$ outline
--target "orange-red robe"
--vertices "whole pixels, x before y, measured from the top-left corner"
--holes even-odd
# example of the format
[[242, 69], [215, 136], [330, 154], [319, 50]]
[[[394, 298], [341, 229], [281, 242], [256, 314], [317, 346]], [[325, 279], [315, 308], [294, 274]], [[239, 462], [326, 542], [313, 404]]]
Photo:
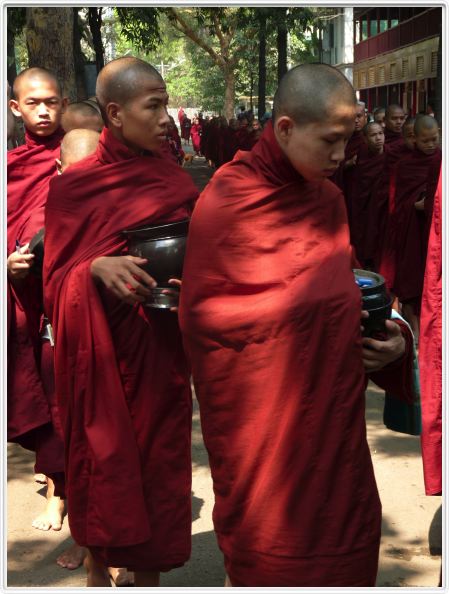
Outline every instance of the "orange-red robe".
[[191, 400], [188, 366], [184, 355], [176, 316], [171, 312], [127, 305], [101, 286], [96, 286], [90, 274], [91, 261], [100, 256], [120, 255], [125, 246], [123, 229], [186, 219], [198, 192], [190, 176], [168, 158], [155, 155], [137, 156], [104, 128], [96, 153], [70, 168], [51, 183], [47, 206], [44, 269], [45, 304], [54, 328], [55, 340], [55, 382], [66, 446], [66, 487], [71, 534], [79, 545], [88, 546], [97, 559], [109, 566], [125, 566], [135, 570], [166, 570], [183, 564], [190, 555], [190, 513], [191, 477], [190, 446]]
[[[365, 397], [366, 378], [363, 366], [360, 328], [361, 296], [352, 271], [352, 257], [343, 195], [331, 181], [307, 182], [289, 165], [275, 139], [271, 123], [251, 152], [240, 152], [217, 172], [200, 197], [193, 213], [189, 234], [180, 305], [180, 324], [191, 363], [205, 443], [208, 451], [215, 491], [214, 526], [233, 586], [374, 586], [377, 568], [381, 521], [381, 508], [366, 438]], [[411, 400], [411, 357], [401, 368], [399, 363], [372, 377], [395, 389], [399, 397]]]
[[424, 471], [425, 491], [427, 495], [436, 495], [442, 493], [442, 232], [442, 215], [441, 211], [442, 199], [442, 177], [440, 172], [438, 188], [433, 201], [433, 214], [428, 247], [421, 309], [419, 363], [420, 370], [422, 420], [422, 430], [421, 439]]

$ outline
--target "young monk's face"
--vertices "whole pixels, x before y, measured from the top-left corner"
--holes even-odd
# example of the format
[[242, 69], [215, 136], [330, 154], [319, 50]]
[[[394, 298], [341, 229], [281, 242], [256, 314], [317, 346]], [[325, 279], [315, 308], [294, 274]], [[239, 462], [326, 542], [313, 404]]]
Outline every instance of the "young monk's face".
[[439, 140], [439, 132], [436, 126], [429, 129], [423, 129], [416, 135], [415, 140], [415, 145], [417, 149], [418, 149], [427, 155], [430, 155], [434, 153], [438, 146]]
[[374, 115], [374, 121], [382, 126], [383, 130], [385, 127], [385, 113], [384, 111], [380, 111]]
[[405, 115], [403, 109], [391, 109], [389, 113], [385, 118], [386, 127], [390, 130], [394, 132], [400, 132], [402, 128], [403, 124], [405, 120]]
[[355, 112], [355, 105], [346, 103], [335, 103], [327, 115], [323, 114], [323, 120], [303, 125], [299, 125], [287, 116], [281, 116], [274, 124], [276, 137], [282, 150], [292, 165], [305, 179], [310, 181], [323, 179], [333, 175], [344, 157], [345, 147], [354, 130]]
[[67, 103], [67, 99], [62, 98], [55, 82], [50, 78], [39, 77], [33, 78], [30, 77], [21, 82], [18, 91], [18, 97], [10, 101], [10, 106], [13, 112], [17, 117], [21, 117], [25, 126], [30, 132], [43, 137], [53, 134], [60, 125], [62, 113], [63, 113]]
[[167, 112], [168, 96], [164, 83], [157, 78], [144, 78], [138, 94], [118, 109], [117, 116], [120, 125], [121, 135], [124, 143], [137, 153], [143, 150], [157, 151], [165, 141], [169, 122], [169, 117]]
[[415, 146], [414, 124], [406, 124], [408, 125], [404, 125], [402, 132], [403, 136], [403, 139], [406, 146], [409, 150], [413, 150]]
[[369, 151], [373, 153], [382, 153], [385, 139], [383, 128], [378, 123], [370, 125], [366, 134], [365, 133], [365, 138]]

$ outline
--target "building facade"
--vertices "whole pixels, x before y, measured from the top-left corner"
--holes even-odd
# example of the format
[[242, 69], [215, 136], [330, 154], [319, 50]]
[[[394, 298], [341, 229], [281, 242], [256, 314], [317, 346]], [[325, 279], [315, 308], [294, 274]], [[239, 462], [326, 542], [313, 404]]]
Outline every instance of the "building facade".
[[424, 112], [428, 104], [434, 105], [438, 85], [442, 83], [437, 78], [437, 73], [442, 17], [442, 7], [384, 7], [342, 8], [337, 9], [323, 21], [322, 50], [322, 61], [333, 65], [341, 70], [353, 84], [359, 99], [365, 102], [369, 111], [395, 103], [402, 105], [406, 112], [413, 116], [419, 112]]

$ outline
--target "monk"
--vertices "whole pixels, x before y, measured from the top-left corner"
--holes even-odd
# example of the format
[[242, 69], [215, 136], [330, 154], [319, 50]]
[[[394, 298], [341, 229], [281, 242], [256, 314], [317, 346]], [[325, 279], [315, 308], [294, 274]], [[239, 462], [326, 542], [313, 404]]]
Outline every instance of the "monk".
[[89, 549], [86, 565], [88, 586], [109, 586], [108, 566], [125, 567], [135, 573], [135, 586], [157, 586], [160, 572], [184, 565], [190, 555], [191, 491], [190, 433], [191, 417], [190, 370], [184, 357], [176, 314], [142, 306], [157, 283], [142, 267], [147, 260], [126, 254], [125, 229], [188, 219], [197, 191], [190, 177], [160, 150], [165, 145], [168, 122], [166, 85], [156, 69], [140, 59], [128, 57], [109, 62], [98, 75], [96, 93], [105, 123], [96, 153], [71, 167], [51, 184], [47, 205], [44, 271], [45, 302], [55, 336], [55, 379], [66, 449], [66, 487], [70, 532], [77, 543]]
[[289, 71], [283, 78], [274, 98], [273, 120], [250, 152], [241, 152], [216, 173], [198, 200], [191, 220], [179, 312], [185, 345], [191, 358], [193, 376], [200, 407], [203, 435], [209, 455], [215, 493], [214, 524], [228, 575], [227, 585], [268, 587], [329, 586], [373, 586], [376, 578], [381, 524], [381, 509], [366, 437], [365, 414], [366, 372], [380, 384], [395, 386], [398, 397], [410, 400], [412, 337], [392, 321], [386, 321], [386, 342], [361, 337], [360, 324], [361, 308], [360, 291], [354, 281], [353, 262], [342, 192], [328, 180], [343, 159], [345, 145], [354, 130], [356, 100], [353, 88], [341, 72], [325, 64], [304, 64]]
[[395, 186], [395, 213], [394, 217], [395, 243], [395, 264], [394, 291], [402, 305], [402, 312], [411, 325], [417, 342], [419, 337], [419, 315], [424, 276], [427, 241], [425, 207], [427, 185], [433, 181], [429, 177], [429, 171], [433, 171], [437, 180], [441, 158], [441, 150], [439, 146], [439, 133], [437, 121], [430, 116], [422, 115], [417, 117], [414, 125], [415, 147], [410, 155], [398, 161]]
[[385, 126], [385, 113], [386, 111], [384, 107], [379, 107], [374, 110], [373, 114], [374, 122], [380, 124], [384, 130]]
[[353, 184], [352, 177], [352, 170], [356, 163], [358, 158], [358, 154], [361, 149], [365, 148], [365, 143], [362, 131], [366, 123], [366, 116], [365, 103], [357, 100], [355, 116], [355, 123], [354, 130], [345, 148], [345, 156], [336, 172], [333, 175], [331, 179], [338, 187], [342, 189], [344, 195], [349, 221], [351, 218], [351, 207], [350, 188]]
[[201, 151], [200, 144], [201, 141], [202, 127], [197, 117], [193, 119], [193, 123], [190, 129], [190, 134], [192, 141], [192, 146], [196, 156], [199, 156]]
[[386, 108], [385, 115], [385, 144], [388, 145], [395, 142], [400, 142], [402, 139], [401, 131], [405, 120], [405, 114], [403, 109], [400, 105], [392, 104]]
[[54, 416], [54, 408], [48, 387], [51, 383], [51, 370], [42, 365], [42, 348], [41, 335], [44, 330], [42, 299], [42, 282], [38, 275], [32, 273], [34, 257], [28, 250], [29, 241], [44, 226], [44, 210], [50, 178], [57, 174], [55, 159], [59, 157], [60, 145], [64, 132], [59, 124], [68, 100], [63, 97], [59, 82], [51, 72], [42, 68], [30, 68], [21, 72], [15, 79], [10, 107], [14, 115], [24, 122], [26, 143], [7, 153], [7, 231], [8, 369], [8, 441], [15, 442], [36, 453], [35, 472], [47, 476], [46, 505], [44, 510], [33, 522], [34, 527], [41, 530], [60, 530], [64, 511], [63, 488], [64, 457], [61, 440], [56, 431], [57, 420]]
[[62, 127], [66, 132], [78, 128], [86, 128], [97, 132], [101, 132], [103, 125], [103, 121], [99, 110], [87, 101], [80, 102], [69, 104], [62, 118]]
[[384, 131], [381, 125], [371, 121], [361, 130], [366, 144], [366, 150], [360, 150], [357, 161], [353, 169], [351, 179], [351, 185], [346, 188], [347, 196], [350, 206], [351, 217], [349, 221], [351, 242], [354, 247], [357, 258], [363, 268], [374, 269], [377, 247], [383, 235], [388, 209], [388, 178], [385, 173]]

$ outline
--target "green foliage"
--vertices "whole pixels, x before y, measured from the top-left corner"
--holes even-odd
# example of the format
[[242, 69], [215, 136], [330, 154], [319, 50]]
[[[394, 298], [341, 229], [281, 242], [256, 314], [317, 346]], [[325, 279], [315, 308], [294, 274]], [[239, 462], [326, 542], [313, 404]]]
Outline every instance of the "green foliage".
[[132, 8], [116, 7], [115, 11], [118, 17], [121, 27], [121, 34], [136, 47], [139, 51], [148, 51], [156, 49], [162, 41], [160, 36], [158, 19], [160, 15], [159, 9], [155, 8]]

